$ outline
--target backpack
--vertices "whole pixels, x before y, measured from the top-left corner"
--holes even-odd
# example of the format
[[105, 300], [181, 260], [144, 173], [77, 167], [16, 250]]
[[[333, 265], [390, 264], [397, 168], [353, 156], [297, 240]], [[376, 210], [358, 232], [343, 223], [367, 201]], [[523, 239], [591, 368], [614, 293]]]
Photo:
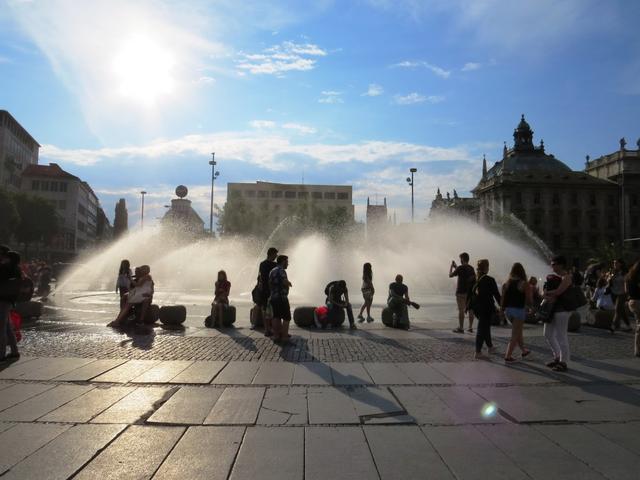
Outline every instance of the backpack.
[[466, 307], [467, 311], [472, 311], [473, 313], [478, 306], [478, 296], [479, 284], [482, 279], [486, 276], [486, 274], [479, 277], [469, 290], [467, 297], [467, 303]]

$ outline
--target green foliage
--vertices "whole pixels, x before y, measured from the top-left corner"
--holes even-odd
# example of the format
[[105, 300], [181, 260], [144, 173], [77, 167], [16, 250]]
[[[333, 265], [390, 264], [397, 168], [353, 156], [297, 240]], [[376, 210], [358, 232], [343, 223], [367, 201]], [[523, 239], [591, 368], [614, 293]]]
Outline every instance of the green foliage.
[[12, 234], [16, 229], [20, 220], [20, 217], [17, 210], [13, 196], [7, 191], [1, 188], [0, 189], [0, 225], [2, 226], [0, 229], [0, 242], [5, 243], [9, 243]]
[[19, 222], [14, 232], [16, 239], [27, 247], [31, 244], [38, 242], [49, 243], [50, 239], [59, 232], [60, 226], [55, 207], [48, 201], [39, 197], [29, 195], [22, 193], [18, 193], [13, 196], [16, 207], [19, 217]]

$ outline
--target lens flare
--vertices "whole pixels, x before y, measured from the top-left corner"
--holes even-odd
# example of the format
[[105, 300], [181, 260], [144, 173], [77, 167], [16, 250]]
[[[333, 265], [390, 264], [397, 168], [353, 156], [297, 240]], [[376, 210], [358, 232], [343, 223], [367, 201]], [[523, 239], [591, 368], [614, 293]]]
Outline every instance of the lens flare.
[[483, 418], [487, 419], [493, 417], [497, 413], [498, 409], [497, 405], [493, 402], [489, 402], [489, 403], [484, 404], [481, 410], [481, 414]]

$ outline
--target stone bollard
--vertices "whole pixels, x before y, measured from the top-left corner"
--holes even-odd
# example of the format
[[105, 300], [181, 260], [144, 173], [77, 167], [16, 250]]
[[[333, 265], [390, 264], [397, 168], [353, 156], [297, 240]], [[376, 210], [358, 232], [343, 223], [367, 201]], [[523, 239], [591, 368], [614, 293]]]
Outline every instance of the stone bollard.
[[164, 306], [160, 308], [159, 313], [159, 318], [162, 324], [172, 326], [180, 325], [185, 322], [186, 318], [186, 307], [182, 305], [178, 305], [174, 306]]
[[[317, 307], [307, 306], [302, 306], [295, 309], [293, 313], [293, 321], [298, 327], [305, 328], [315, 327], [314, 316], [314, 312]], [[335, 326], [340, 326], [344, 323], [345, 319], [345, 313], [344, 309], [340, 309], [337, 315], [337, 321]]]

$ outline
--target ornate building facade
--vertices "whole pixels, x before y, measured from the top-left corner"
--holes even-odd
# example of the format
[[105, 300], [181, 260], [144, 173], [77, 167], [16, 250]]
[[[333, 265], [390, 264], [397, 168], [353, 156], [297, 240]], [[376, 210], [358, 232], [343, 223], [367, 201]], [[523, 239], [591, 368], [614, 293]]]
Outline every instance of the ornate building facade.
[[486, 225], [509, 223], [533, 233], [547, 245], [552, 252], [565, 254], [570, 259], [586, 258], [608, 245], [620, 245], [623, 239], [630, 239], [633, 232], [638, 233], [638, 200], [640, 180], [640, 153], [624, 150], [588, 162], [585, 171], [574, 171], [546, 151], [542, 140], [537, 146], [533, 142], [533, 132], [523, 115], [513, 134], [514, 142], [512, 149], [504, 146], [502, 158], [489, 169], [484, 159], [481, 179], [472, 191], [473, 198], [458, 199], [457, 195], [444, 201], [439, 191], [432, 205], [432, 213], [463, 213]]

